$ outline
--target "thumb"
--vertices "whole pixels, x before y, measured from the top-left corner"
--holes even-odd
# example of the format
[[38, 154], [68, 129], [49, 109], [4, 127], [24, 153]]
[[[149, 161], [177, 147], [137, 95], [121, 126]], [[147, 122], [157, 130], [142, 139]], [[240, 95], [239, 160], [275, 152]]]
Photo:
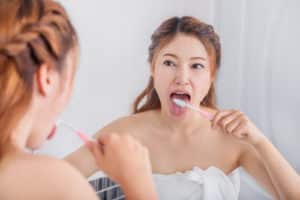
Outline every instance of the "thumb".
[[93, 144], [93, 142], [89, 141], [88, 140], [85, 144], [85, 147], [91, 152], [92, 152]]
[[89, 148], [89, 149], [92, 153], [98, 166], [98, 167], [102, 168], [102, 163], [104, 163], [104, 153], [102, 149], [102, 147], [99, 143], [95, 142], [90, 142], [90, 144], [88, 144]]

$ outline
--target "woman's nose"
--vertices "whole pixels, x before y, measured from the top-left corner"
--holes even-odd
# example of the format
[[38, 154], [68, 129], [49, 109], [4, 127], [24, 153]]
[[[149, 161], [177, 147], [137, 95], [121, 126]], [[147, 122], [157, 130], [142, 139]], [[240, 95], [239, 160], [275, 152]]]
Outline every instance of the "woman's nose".
[[176, 79], [175, 81], [177, 85], [185, 85], [189, 83], [189, 72], [187, 68], [183, 66], [181, 68], [180, 66], [176, 72]]

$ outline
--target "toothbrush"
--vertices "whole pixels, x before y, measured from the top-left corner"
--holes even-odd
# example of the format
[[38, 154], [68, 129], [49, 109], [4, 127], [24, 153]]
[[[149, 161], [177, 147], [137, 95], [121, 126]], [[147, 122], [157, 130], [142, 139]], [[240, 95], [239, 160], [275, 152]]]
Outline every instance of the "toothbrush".
[[65, 126], [70, 129], [74, 131], [82, 141], [86, 143], [91, 142], [95, 142], [95, 139], [94, 139], [80, 131], [75, 128], [71, 125], [61, 120], [56, 123], [59, 125], [60, 125], [60, 124]]
[[192, 105], [187, 103], [184, 101], [180, 99], [175, 99], [177, 98], [173, 99], [173, 102], [177, 105], [183, 108], [185, 108], [185, 107], [200, 113], [203, 117], [211, 121], [214, 117], [215, 116], [211, 113], [204, 111], [203, 110]]

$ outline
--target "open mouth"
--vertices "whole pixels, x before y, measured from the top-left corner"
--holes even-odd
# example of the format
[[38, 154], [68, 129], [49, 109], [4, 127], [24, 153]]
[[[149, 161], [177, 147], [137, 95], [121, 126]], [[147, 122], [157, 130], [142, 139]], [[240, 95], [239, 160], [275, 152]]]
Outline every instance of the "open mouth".
[[175, 93], [171, 93], [170, 96], [171, 99], [178, 99], [182, 100], [186, 102], [189, 102], [191, 100], [191, 96], [187, 93], [179, 92], [173, 92]]
[[48, 135], [47, 140], [50, 140], [55, 136], [57, 127], [55, 126], [54, 125], [51, 131]]
[[173, 116], [179, 117], [184, 115], [185, 112], [186, 114], [187, 109], [182, 107], [182, 106], [177, 105], [174, 101], [174, 99], [178, 99], [188, 103], [191, 101], [191, 95], [189, 93], [181, 91], [175, 91], [177, 92], [172, 92], [170, 95], [171, 104], [170, 105], [170, 111]]

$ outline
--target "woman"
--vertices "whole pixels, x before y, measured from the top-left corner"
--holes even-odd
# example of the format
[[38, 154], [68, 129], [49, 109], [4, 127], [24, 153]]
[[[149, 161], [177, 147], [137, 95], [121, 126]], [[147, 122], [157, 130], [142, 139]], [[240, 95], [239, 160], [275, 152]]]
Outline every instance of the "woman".
[[[75, 31], [64, 9], [57, 3], [51, 0], [12, 0], [0, 2], [0, 181], [0, 200], [39, 199], [68, 199], [72, 200], [87, 199], [94, 200], [98, 199], [92, 188], [80, 173], [64, 161], [45, 156], [32, 155], [28, 149], [36, 149], [47, 139], [52, 138], [55, 133], [55, 123], [56, 119], [66, 105], [72, 92], [78, 48], [78, 43]], [[110, 136], [101, 137], [97, 143], [90, 143], [89, 146], [93, 152], [100, 162], [99, 167], [121, 184], [128, 199], [157, 199], [151, 177], [151, 170], [148, 158], [147, 150], [129, 136], [120, 136], [112, 133]], [[134, 191], [145, 183], [148, 192], [142, 194]], [[137, 182], [130, 182], [124, 173], [138, 176]], [[130, 158], [124, 161], [124, 155], [132, 154]], [[121, 165], [125, 167], [116, 169], [113, 165]], [[122, 140], [122, 152], [118, 147]], [[141, 171], [131, 171], [137, 168]]]
[[[112, 131], [116, 131], [120, 134], [129, 132], [149, 149], [153, 172], [160, 199], [238, 199], [239, 185], [238, 167], [243, 167], [271, 194], [274, 199], [300, 199], [298, 188], [300, 181], [299, 176], [255, 125], [241, 111], [229, 110], [218, 111], [215, 104], [214, 80], [220, 65], [221, 49], [218, 35], [214, 32], [213, 27], [202, 22], [192, 17], [174, 17], [163, 22], [152, 35], [152, 42], [149, 49], [149, 59], [151, 75], [148, 85], [137, 98], [134, 103], [134, 113], [129, 116], [116, 120], [99, 131], [96, 138]], [[68, 156], [67, 160], [75, 166], [87, 177], [97, 170], [97, 166], [93, 162], [87, 150], [83, 148]], [[174, 103], [174, 99], [179, 99], [194, 106], [208, 115], [202, 115], [197, 112], [181, 107]], [[208, 116], [212, 116], [212, 121]]]

